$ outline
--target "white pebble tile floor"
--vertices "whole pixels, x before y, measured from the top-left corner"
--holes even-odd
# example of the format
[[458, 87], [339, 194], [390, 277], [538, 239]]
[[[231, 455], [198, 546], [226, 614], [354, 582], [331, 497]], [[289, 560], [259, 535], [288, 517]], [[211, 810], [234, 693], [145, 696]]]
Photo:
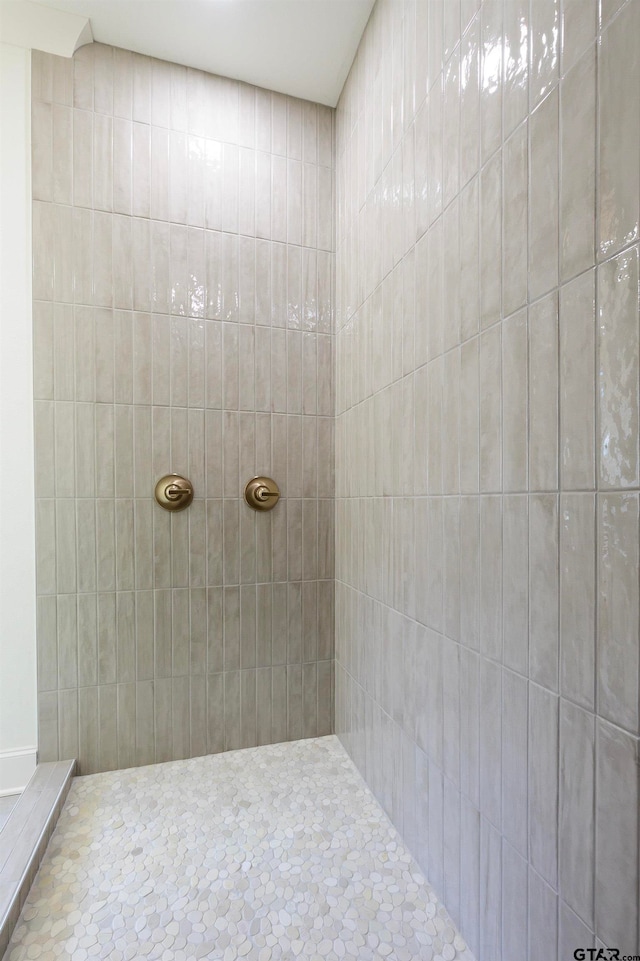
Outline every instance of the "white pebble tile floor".
[[473, 956], [336, 737], [325, 737], [76, 778], [6, 954], [9, 961], [62, 958], [81, 961], [90, 959], [180, 961], [193, 958], [257, 961], [288, 959], [386, 961], [473, 961]]

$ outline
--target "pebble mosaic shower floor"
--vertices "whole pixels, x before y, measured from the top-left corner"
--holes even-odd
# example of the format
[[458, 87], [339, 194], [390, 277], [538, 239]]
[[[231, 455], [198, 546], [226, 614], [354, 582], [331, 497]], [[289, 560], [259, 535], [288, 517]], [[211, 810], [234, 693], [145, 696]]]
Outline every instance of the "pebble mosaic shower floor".
[[473, 956], [335, 736], [325, 737], [76, 778], [6, 954], [10, 961], [42, 958], [180, 961], [191, 959], [266, 961], [273, 959], [361, 959], [365, 961], [473, 961]]

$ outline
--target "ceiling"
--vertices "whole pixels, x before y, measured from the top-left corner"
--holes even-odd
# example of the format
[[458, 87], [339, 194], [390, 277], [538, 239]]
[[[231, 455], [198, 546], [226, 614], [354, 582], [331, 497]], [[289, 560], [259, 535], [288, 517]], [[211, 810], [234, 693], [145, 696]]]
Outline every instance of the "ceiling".
[[95, 40], [254, 84], [305, 99], [335, 107], [375, 0], [37, 0], [40, 4], [89, 17]]

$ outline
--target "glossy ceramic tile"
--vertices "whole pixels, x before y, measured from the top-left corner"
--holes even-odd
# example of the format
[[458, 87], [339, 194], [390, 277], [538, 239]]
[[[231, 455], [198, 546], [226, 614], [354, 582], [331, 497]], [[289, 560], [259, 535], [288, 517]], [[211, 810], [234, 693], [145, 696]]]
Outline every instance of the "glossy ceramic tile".
[[639, 459], [640, 455], [638, 425], [639, 398], [638, 329], [638, 274], [639, 254], [637, 248], [632, 248], [627, 252], [609, 260], [598, 269], [599, 295], [598, 355], [597, 359], [599, 380], [599, 486], [612, 489], [637, 486], [640, 472]]
[[[637, 520], [638, 452], [638, 162], [638, 4], [633, 0], [503, 0], [446, 4], [378, 1], [337, 108], [336, 357], [336, 729], [368, 782], [406, 838], [482, 961], [569, 959], [577, 947], [630, 941], [637, 866], [635, 787], [614, 797], [604, 770], [624, 782], [638, 744]], [[622, 895], [608, 855], [617, 816], [631, 842], [623, 862], [630, 893]], [[624, 900], [629, 917], [610, 919], [613, 898]], [[402, 659], [394, 646], [396, 618], [404, 623]], [[623, 741], [595, 734], [605, 720]], [[603, 797], [599, 829], [593, 825], [598, 793]]]
[[[57, 729], [40, 743], [42, 759], [76, 755], [85, 773], [332, 731], [333, 493], [332, 253], [333, 121], [330, 110], [96, 44], [74, 58], [72, 89], [50, 79], [62, 74], [64, 61], [41, 54], [34, 58], [34, 251], [35, 341], [38, 519], [39, 687], [52, 698], [41, 700], [41, 723]], [[155, 478], [169, 470], [190, 476], [197, 495], [189, 512], [170, 518], [151, 500]], [[258, 517], [240, 500], [245, 481], [258, 472], [274, 473], [284, 495], [276, 513]], [[261, 155], [274, 178], [260, 195], [268, 215], [255, 205]]]
[[638, 240], [640, 227], [640, 173], [634, 159], [640, 149], [640, 120], [635, 105], [640, 87], [640, 54], [636, 40], [640, 26], [640, 10], [637, 3], [632, 2], [625, 5], [618, 16], [603, 30], [600, 44], [598, 81], [600, 133], [598, 147], [599, 171], [599, 217], [598, 248], [600, 257], [610, 256], [628, 243]]

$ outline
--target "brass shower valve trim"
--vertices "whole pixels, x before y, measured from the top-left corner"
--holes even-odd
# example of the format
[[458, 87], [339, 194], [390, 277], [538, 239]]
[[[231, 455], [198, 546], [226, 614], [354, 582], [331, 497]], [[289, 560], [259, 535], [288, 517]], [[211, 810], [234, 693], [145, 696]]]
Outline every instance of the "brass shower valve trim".
[[194, 495], [193, 486], [188, 479], [177, 474], [167, 474], [158, 480], [155, 487], [155, 498], [158, 504], [166, 510], [174, 512], [184, 510], [192, 503]]
[[276, 505], [280, 496], [280, 491], [278, 486], [274, 480], [265, 476], [256, 476], [247, 483], [244, 493], [245, 500], [249, 507], [257, 511], [271, 511]]

